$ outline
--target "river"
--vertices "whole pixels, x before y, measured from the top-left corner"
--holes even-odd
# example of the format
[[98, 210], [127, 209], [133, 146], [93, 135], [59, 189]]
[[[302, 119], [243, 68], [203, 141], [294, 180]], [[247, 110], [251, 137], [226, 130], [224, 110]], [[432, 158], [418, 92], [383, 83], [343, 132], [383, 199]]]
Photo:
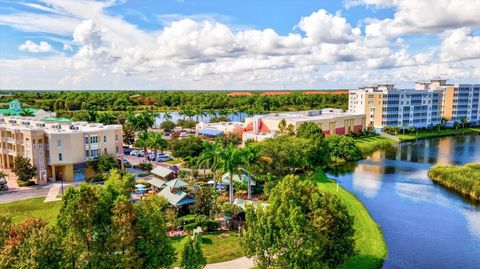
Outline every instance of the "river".
[[368, 159], [360, 161], [351, 173], [328, 175], [337, 180], [344, 188], [353, 193], [363, 202], [376, 222], [381, 226], [388, 248], [388, 257], [385, 261], [383, 268], [480, 268], [480, 207], [457, 194], [447, 190], [440, 185], [432, 183], [427, 176], [428, 169], [436, 163], [451, 164], [464, 164], [470, 162], [480, 162], [480, 136], [467, 135], [462, 136], [437, 138], [399, 144], [391, 148], [373, 153]]

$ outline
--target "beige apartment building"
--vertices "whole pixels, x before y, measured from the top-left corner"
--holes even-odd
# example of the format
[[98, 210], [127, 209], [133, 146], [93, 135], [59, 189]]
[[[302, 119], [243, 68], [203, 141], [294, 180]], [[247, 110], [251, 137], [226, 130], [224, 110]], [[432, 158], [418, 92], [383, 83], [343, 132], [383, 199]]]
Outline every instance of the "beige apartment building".
[[37, 171], [36, 180], [38, 184], [44, 184], [48, 181], [62, 180], [67, 181], [82, 180], [95, 176], [95, 172], [87, 166], [86, 162], [95, 158], [104, 153], [112, 154], [123, 159], [123, 146], [122, 127], [118, 125], [105, 125], [96, 123], [78, 122], [72, 122], [68, 120], [51, 118], [41, 120], [32, 118], [0, 116], [0, 168], [11, 170], [15, 156], [21, 155], [29, 159]]

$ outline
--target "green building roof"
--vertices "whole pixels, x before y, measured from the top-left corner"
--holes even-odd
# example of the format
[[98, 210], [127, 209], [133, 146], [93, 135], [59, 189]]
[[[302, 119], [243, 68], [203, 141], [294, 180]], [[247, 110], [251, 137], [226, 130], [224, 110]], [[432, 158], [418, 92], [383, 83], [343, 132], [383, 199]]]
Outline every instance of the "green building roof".
[[73, 121], [67, 118], [59, 117], [61, 118], [53, 117], [45, 117], [41, 119], [41, 121], [52, 122], [71, 122]]
[[38, 109], [28, 108], [12, 109], [8, 108], [10, 109], [0, 109], [0, 114], [4, 116], [8, 115], [13, 116], [20, 116], [21, 112], [25, 110], [26, 111], [30, 111], [35, 115], [37, 114], [39, 110]]

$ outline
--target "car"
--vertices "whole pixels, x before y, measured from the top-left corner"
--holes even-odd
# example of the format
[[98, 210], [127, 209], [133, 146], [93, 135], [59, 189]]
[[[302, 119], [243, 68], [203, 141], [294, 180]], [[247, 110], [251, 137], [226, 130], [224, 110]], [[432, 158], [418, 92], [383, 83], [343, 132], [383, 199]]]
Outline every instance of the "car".
[[133, 156], [137, 156], [137, 155], [139, 151], [137, 150], [132, 150], [129, 155]]
[[172, 157], [166, 154], [163, 154], [156, 157], [158, 158], [156, 160], [159, 162], [163, 162], [168, 161], [173, 159]]
[[151, 161], [155, 159], [155, 153], [150, 153], [147, 155], [147, 159]]
[[123, 153], [126, 155], [130, 155], [130, 154], [133, 150], [133, 149], [128, 147], [124, 147], [123, 149]]

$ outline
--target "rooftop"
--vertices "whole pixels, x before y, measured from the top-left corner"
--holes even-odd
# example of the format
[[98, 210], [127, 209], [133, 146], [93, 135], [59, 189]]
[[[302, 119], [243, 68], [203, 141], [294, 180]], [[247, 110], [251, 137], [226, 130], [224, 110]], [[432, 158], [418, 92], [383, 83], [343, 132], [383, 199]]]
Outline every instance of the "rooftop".
[[[67, 133], [90, 132], [97, 132], [101, 130], [107, 130], [122, 129], [121, 125], [104, 125], [99, 123], [77, 122], [72, 122], [67, 119], [63, 118], [47, 118], [47, 120], [40, 119], [42, 120], [35, 119], [31, 117], [9, 116], [0, 116], [0, 126], [3, 127], [18, 130], [44, 131], [47, 133]], [[61, 119], [58, 121], [53, 119]]]
[[290, 112], [275, 113], [259, 116], [260, 118], [268, 120], [280, 120], [285, 119], [290, 121], [299, 122], [315, 120], [319, 120], [336, 118], [342, 116], [351, 116], [359, 114], [348, 112], [344, 112], [340, 109], [336, 109], [326, 108], [327, 109], [306, 111]]

